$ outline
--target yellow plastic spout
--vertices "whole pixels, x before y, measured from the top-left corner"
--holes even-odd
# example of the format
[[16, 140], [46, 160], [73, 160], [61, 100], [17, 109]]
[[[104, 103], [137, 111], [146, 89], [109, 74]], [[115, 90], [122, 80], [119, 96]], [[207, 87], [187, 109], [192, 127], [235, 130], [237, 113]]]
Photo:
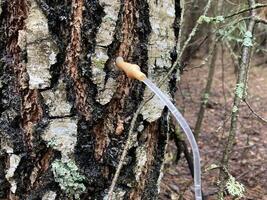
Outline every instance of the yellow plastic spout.
[[124, 61], [122, 57], [117, 57], [116, 60], [116, 66], [122, 70], [126, 73], [127, 77], [134, 79], [136, 79], [140, 81], [142, 81], [146, 79], [146, 75], [140, 71], [140, 67], [138, 65], [129, 63], [128, 62], [124, 62]]

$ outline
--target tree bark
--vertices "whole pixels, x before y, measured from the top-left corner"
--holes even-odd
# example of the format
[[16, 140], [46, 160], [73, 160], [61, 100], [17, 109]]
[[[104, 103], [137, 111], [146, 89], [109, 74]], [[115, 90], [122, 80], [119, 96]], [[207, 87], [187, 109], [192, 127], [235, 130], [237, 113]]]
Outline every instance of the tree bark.
[[[132, 117], [137, 108], [149, 93], [143, 83], [128, 78], [114, 66], [114, 61], [117, 56], [122, 56], [125, 60], [138, 64], [145, 73], [155, 82], [167, 73], [172, 64], [171, 53], [175, 48], [175, 32], [172, 25], [179, 16], [179, 1], [171, 0], [167, 1], [137, 0], [114, 1], [70, 0], [61, 1], [39, 0], [9, 0], [1, 1], [0, 18], [0, 78], [0, 199], [102, 199], [106, 197], [127, 137]], [[155, 96], [145, 105], [137, 119], [132, 142], [113, 194], [113, 199], [154, 199], [158, 196], [161, 171], [166, 143], [166, 135], [168, 131], [168, 115]], [[175, 86], [174, 80], [170, 80], [161, 88], [171, 96]]]

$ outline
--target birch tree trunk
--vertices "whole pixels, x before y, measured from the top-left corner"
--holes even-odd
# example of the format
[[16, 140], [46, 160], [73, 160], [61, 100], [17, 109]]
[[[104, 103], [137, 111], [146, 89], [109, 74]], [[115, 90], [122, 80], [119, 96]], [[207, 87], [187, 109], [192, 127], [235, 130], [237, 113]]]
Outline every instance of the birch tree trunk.
[[[172, 63], [170, 52], [174, 50], [175, 38], [173, 23], [179, 17], [174, 14], [180, 14], [179, 1], [169, 0], [101, 0], [97, 1], [89, 0], [10, 0], [2, 2], [0, 12], [0, 53], [1, 57], [0, 68], [0, 199], [102, 199], [106, 197], [128, 134], [129, 128], [134, 112], [149, 93], [142, 83], [129, 79], [113, 65], [116, 56], [121, 56], [126, 60], [137, 64], [155, 83], [166, 74]], [[161, 172], [168, 129], [168, 116], [163, 105], [154, 97], [145, 105], [137, 119], [133, 140], [113, 194], [113, 199], [154, 199], [158, 195]], [[169, 80], [162, 88], [170, 96], [175, 86], [175, 80]]]

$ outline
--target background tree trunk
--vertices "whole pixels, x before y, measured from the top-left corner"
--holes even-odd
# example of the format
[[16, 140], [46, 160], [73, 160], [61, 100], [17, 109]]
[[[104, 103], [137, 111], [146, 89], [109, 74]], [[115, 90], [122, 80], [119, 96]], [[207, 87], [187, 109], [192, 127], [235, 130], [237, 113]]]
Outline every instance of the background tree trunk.
[[[143, 84], [137, 81], [129, 79], [113, 65], [116, 56], [122, 56], [125, 60], [138, 64], [145, 73], [156, 82], [166, 74], [172, 63], [170, 54], [175, 48], [175, 34], [172, 23], [180, 17], [179, 1], [149, 0], [126, 0], [122, 1], [102, 0], [97, 1], [89, 0], [53, 0], [2, 0], [0, 12], [0, 53], [1, 57], [0, 66], [0, 177], [0, 199], [7, 199], [102, 199], [106, 196], [127, 137], [130, 123], [133, 115], [140, 103], [144, 100], [148, 93]], [[133, 141], [113, 195], [114, 199], [154, 199], [159, 191], [160, 176], [166, 142], [166, 135], [168, 131], [168, 116], [158, 98], [153, 98], [142, 110], [137, 121]], [[161, 88], [171, 96], [175, 87], [175, 80], [172, 79]]]

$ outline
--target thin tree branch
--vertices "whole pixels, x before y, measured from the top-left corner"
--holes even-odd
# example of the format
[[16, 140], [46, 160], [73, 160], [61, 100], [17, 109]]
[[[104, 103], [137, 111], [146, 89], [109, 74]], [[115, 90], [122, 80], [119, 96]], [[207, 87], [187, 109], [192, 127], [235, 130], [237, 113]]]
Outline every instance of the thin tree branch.
[[265, 7], [267, 7], [267, 4], [257, 4], [253, 6], [248, 8], [242, 9], [242, 10], [235, 13], [233, 13], [224, 17], [225, 19], [230, 18], [237, 15], [247, 12], [253, 10]]
[[[212, 32], [211, 39], [212, 41], [209, 48], [208, 71], [208, 75], [206, 85], [203, 94], [202, 94], [200, 106], [194, 131], [194, 133], [196, 140], [197, 140], [201, 131], [202, 121], [203, 121], [206, 108], [209, 98], [212, 84], [215, 71], [217, 54], [217, 50], [218, 48], [217, 43], [219, 42], [219, 38], [217, 36], [215, 32], [213, 34]], [[223, 5], [223, 0], [218, 0], [217, 12], [220, 14], [222, 13]], [[211, 28], [213, 29], [214, 27], [212, 26]]]
[[267, 20], [259, 18], [260, 17], [256, 17], [256, 21], [257, 23], [261, 23], [267, 25]]
[[267, 120], [262, 117], [254, 111], [250, 104], [248, 103], [246, 99], [242, 100], [245, 102], [249, 109], [259, 120], [261, 122], [267, 125]]
[[131, 122], [127, 139], [121, 156], [114, 176], [112, 180], [112, 181], [108, 194], [108, 200], [112, 200], [112, 195], [117, 181], [121, 170], [123, 165], [123, 163], [127, 154], [132, 141], [134, 128], [135, 127], [135, 123], [139, 114], [141, 110], [148, 100], [143, 102], [142, 102], [137, 110], [134, 115]]
[[234, 65], [235, 71], [234, 69], [235, 73], [235, 75], [238, 71], [239, 65], [238, 60], [239, 62], [239, 57], [236, 55], [231, 46], [229, 42], [229, 41], [226, 40], [224, 43], [225, 43], [226, 47], [227, 48], [229, 52]]

